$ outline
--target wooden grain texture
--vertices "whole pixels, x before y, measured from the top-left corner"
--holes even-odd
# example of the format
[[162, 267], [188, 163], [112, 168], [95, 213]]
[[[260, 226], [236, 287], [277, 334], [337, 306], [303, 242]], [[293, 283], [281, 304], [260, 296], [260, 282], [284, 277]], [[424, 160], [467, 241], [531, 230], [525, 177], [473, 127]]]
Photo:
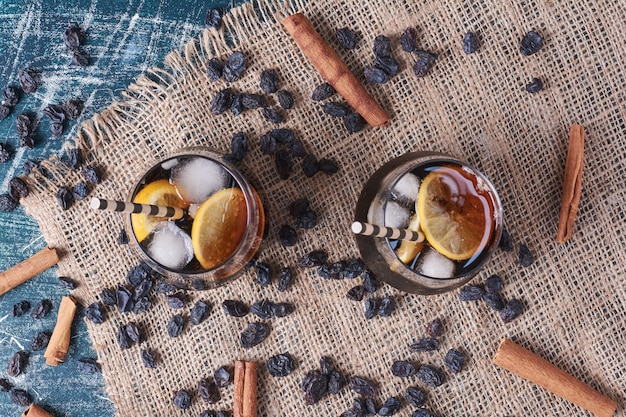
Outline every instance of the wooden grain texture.
[[[17, 75], [21, 68], [30, 67], [41, 70], [43, 85], [34, 94], [21, 94], [19, 102], [8, 117], [0, 122], [0, 144], [10, 150], [11, 160], [0, 164], [0, 194], [5, 193], [9, 179], [23, 174], [22, 166], [26, 160], [41, 160], [53, 154], [61, 154], [64, 142], [75, 135], [80, 122], [89, 118], [119, 98], [121, 91], [145, 70], [160, 63], [171, 50], [180, 47], [204, 30], [204, 16], [209, 7], [229, 8], [243, 2], [239, 0], [192, 0], [182, 3], [172, 0], [131, 0], [127, 2], [80, 0], [69, 2], [54, 0], [44, 2], [10, 0], [2, 2], [0, 19], [0, 88], [19, 85]], [[76, 361], [84, 357], [96, 358], [80, 309], [72, 328], [72, 337], [66, 362], [56, 367], [48, 367], [42, 358], [43, 352], [32, 352], [27, 371], [15, 385], [28, 391], [36, 402], [55, 416], [109, 417], [115, 415], [115, 408], [105, 392], [104, 382], [99, 374], [84, 374], [76, 371]], [[62, 296], [69, 293], [56, 284], [57, 270], [53, 267], [0, 297], [0, 377], [4, 377], [4, 365], [17, 350], [29, 349], [30, 339], [40, 331], [52, 332], [55, 322], [55, 313], [40, 320], [32, 320], [27, 314], [19, 318], [11, 317], [11, 306], [20, 300], [27, 300], [33, 305], [45, 298], [52, 300], [54, 311], [58, 308]], [[4, 271], [47, 246], [37, 224], [21, 207], [10, 213], [0, 212], [0, 271]], [[75, 96], [85, 101], [85, 110], [77, 122], [66, 122], [63, 137], [55, 138], [48, 133], [49, 121], [40, 111], [47, 106], [63, 102]], [[82, 68], [73, 63], [70, 51], [63, 44], [61, 35], [70, 20], [78, 23], [89, 32], [84, 47], [92, 59], [92, 66]], [[23, 111], [37, 118], [34, 149], [20, 148], [15, 128], [15, 116]], [[18, 416], [25, 410], [11, 402], [9, 396], [0, 392], [0, 416]]]

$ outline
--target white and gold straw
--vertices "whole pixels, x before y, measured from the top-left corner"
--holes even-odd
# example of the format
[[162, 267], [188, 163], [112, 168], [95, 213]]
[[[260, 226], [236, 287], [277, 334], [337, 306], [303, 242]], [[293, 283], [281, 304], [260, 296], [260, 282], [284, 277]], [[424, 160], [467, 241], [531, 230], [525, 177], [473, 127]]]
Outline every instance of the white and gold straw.
[[383, 237], [395, 240], [401, 240], [419, 242], [425, 241], [423, 233], [411, 230], [382, 226], [356, 221], [352, 223], [351, 228], [354, 233], [368, 236]]
[[185, 215], [185, 211], [183, 209], [176, 207], [152, 205], [148, 204], [140, 204], [131, 202], [112, 200], [102, 199], [95, 197], [91, 199], [90, 205], [93, 209], [118, 212], [150, 215], [152, 216], [170, 218], [175, 220], [181, 218]]

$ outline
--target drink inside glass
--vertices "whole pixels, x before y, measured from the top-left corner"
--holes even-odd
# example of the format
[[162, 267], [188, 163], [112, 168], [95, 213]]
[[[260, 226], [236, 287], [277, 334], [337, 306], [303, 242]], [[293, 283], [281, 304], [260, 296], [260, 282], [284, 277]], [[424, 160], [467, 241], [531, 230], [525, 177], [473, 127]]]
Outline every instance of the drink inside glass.
[[498, 246], [502, 231], [502, 210], [500, 200], [493, 186], [485, 176], [472, 166], [452, 156], [430, 152], [417, 152], [404, 155], [391, 161], [378, 170], [365, 185], [358, 201], [355, 213], [356, 221], [417, 232], [421, 235], [419, 241], [397, 240], [381, 237], [356, 235], [356, 240], [365, 262], [381, 279], [404, 291], [422, 294], [431, 294], [445, 292], [458, 287], [470, 280], [486, 262]]
[[237, 276], [259, 248], [264, 230], [264, 210], [257, 193], [237, 169], [223, 160], [221, 156], [204, 148], [186, 148], [167, 158], [149, 169], [130, 193], [130, 202], [182, 208], [185, 212], [183, 218], [175, 220], [143, 214], [129, 214], [128, 226], [130, 239], [148, 264], [165, 276], [175, 278], [178, 285], [198, 289], [211, 288], [225, 283]]

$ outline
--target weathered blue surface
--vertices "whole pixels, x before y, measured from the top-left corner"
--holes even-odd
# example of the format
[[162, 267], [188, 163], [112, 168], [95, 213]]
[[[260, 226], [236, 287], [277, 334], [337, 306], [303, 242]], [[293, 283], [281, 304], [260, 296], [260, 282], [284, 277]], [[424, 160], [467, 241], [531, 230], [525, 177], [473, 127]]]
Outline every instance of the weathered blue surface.
[[[22, 94], [20, 101], [9, 117], [0, 122], [0, 143], [11, 149], [12, 160], [0, 164], [0, 194], [6, 192], [8, 180], [21, 173], [21, 167], [26, 159], [43, 159], [60, 150], [63, 142], [75, 135], [77, 122], [69, 122], [62, 138], [53, 138], [48, 132], [49, 122], [41, 112], [47, 105], [61, 102], [77, 97], [85, 101], [86, 109], [78, 122], [91, 117], [119, 97], [121, 90], [147, 69], [161, 62], [169, 50], [180, 47], [203, 31], [205, 11], [212, 6], [228, 8], [241, 3], [223, 0], [103, 1], [44, 1], [0, 0], [0, 90], [7, 85], [19, 86], [17, 75], [20, 69], [30, 67], [41, 70], [44, 85], [33, 94]], [[115, 414], [114, 406], [105, 393], [102, 375], [81, 374], [76, 369], [77, 360], [84, 357], [96, 357], [80, 313], [75, 321], [71, 346], [66, 362], [57, 367], [46, 366], [41, 352], [32, 352], [26, 372], [17, 378], [9, 378], [15, 386], [29, 391], [36, 402], [57, 416], [111, 416]], [[61, 296], [68, 294], [56, 284], [57, 270], [53, 268], [0, 297], [0, 378], [6, 378], [6, 365], [15, 351], [29, 348], [31, 338], [40, 331], [52, 332]], [[4, 270], [42, 249], [45, 243], [37, 224], [20, 208], [11, 213], [0, 213], [0, 270]], [[77, 22], [88, 31], [85, 49], [93, 61], [89, 67], [81, 68], [75, 64], [61, 37], [69, 21]], [[20, 148], [15, 126], [15, 116], [23, 111], [36, 116], [40, 122], [35, 134], [36, 146], [33, 150]], [[10, 315], [12, 305], [21, 300], [28, 300], [33, 305], [45, 297], [53, 301], [54, 311], [42, 320], [34, 320], [28, 315], [17, 318]], [[0, 392], [0, 416], [20, 416], [23, 408], [12, 403], [8, 394]]]

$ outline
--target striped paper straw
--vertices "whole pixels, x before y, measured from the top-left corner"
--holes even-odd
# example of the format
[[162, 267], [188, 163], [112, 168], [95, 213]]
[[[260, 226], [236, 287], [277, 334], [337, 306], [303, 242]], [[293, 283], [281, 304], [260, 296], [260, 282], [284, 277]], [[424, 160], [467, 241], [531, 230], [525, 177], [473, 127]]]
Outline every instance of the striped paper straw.
[[356, 221], [352, 223], [351, 228], [354, 233], [368, 236], [383, 237], [395, 240], [402, 240], [420, 242], [424, 241], [424, 236], [421, 232], [417, 232], [412, 230], [389, 227]]
[[149, 204], [141, 204], [130, 202], [113, 200], [101, 199], [95, 197], [91, 199], [90, 205], [93, 209], [126, 213], [144, 214], [159, 217], [164, 217], [174, 219], [181, 219], [185, 214], [183, 209], [175, 207], [151, 205]]

